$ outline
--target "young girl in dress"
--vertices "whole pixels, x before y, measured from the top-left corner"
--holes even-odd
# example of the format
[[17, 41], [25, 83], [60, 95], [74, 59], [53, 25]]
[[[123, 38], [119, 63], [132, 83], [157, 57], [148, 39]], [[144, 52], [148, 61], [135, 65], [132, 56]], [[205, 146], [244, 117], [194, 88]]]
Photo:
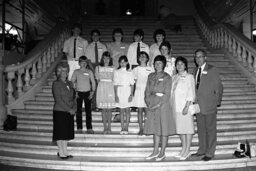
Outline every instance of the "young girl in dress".
[[144, 98], [145, 98], [145, 90], [147, 82], [148, 75], [153, 71], [152, 67], [147, 66], [147, 64], [149, 60], [149, 55], [145, 52], [140, 52], [139, 58], [138, 61], [139, 66], [133, 69], [134, 78], [136, 82], [135, 91], [133, 102], [134, 107], [137, 107], [138, 109], [138, 119], [139, 127], [140, 129], [138, 134], [141, 135], [143, 134], [143, 111], [146, 117], [146, 106]]
[[96, 67], [95, 72], [95, 76], [98, 83], [96, 98], [96, 103], [98, 108], [102, 109], [102, 117], [104, 129], [103, 134], [107, 134], [111, 133], [111, 125], [112, 113], [112, 109], [115, 108], [115, 99], [114, 88], [113, 79], [114, 71], [112, 59], [109, 52], [107, 51], [103, 53], [100, 63], [100, 65]]
[[120, 108], [121, 126], [121, 130], [120, 134], [128, 134], [128, 130], [130, 118], [130, 108], [132, 105], [133, 94], [134, 88], [134, 80], [132, 72], [129, 69], [129, 65], [128, 60], [126, 56], [121, 56], [119, 59], [119, 68], [114, 73], [114, 85], [115, 95], [116, 107]]

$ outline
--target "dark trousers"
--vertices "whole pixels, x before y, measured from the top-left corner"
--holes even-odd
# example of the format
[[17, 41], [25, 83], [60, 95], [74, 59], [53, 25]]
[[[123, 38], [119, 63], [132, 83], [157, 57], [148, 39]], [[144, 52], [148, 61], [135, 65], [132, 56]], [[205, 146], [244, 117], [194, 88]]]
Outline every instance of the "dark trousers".
[[197, 126], [199, 143], [199, 148], [197, 152], [197, 153], [201, 154], [205, 154], [208, 157], [214, 157], [215, 152], [216, 148], [217, 140], [216, 119], [216, 114], [211, 114], [205, 115], [200, 113], [196, 115], [197, 122]]
[[84, 100], [85, 105], [86, 121], [86, 126], [87, 130], [90, 129], [92, 129], [92, 121], [91, 104], [91, 100], [89, 99], [90, 91], [86, 92], [78, 92], [77, 103], [77, 112], [76, 117], [77, 129], [81, 129], [83, 128], [82, 115], [82, 106]]

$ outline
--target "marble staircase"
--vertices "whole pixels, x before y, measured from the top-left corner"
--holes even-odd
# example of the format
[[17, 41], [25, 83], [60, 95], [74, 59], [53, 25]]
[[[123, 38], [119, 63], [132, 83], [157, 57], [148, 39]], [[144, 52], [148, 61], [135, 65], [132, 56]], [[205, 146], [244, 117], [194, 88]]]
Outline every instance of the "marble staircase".
[[[52, 96], [51, 89], [52, 82], [56, 79], [53, 74], [42, 88], [41, 92], [36, 93], [33, 100], [24, 101], [25, 108], [13, 110], [13, 114], [18, 117], [18, 130], [9, 132], [0, 131], [0, 163], [9, 165], [62, 170], [111, 171], [145, 170], [149, 171], [178, 170], [208, 170], [232, 168], [243, 168], [251, 166], [256, 166], [256, 158], [236, 158], [232, 155], [238, 142], [243, 142], [247, 139], [251, 142], [256, 142], [256, 90], [255, 85], [249, 83], [248, 78], [227, 58], [221, 50], [214, 50], [207, 48], [197, 31], [196, 26], [192, 17], [180, 17], [177, 22], [181, 24], [183, 29], [181, 33], [176, 33], [166, 29], [167, 39], [172, 43], [173, 51], [173, 56], [183, 56], [187, 58], [189, 62], [189, 71], [192, 71], [195, 66], [193, 62], [193, 53], [196, 48], [203, 48], [207, 50], [208, 54], [208, 61], [219, 69], [224, 87], [224, 93], [221, 107], [218, 108], [217, 122], [218, 138], [216, 154], [214, 159], [208, 162], [204, 162], [199, 159], [190, 158], [185, 161], [180, 161], [172, 156], [177, 155], [180, 149], [180, 141], [177, 135], [169, 138], [168, 147], [166, 151], [167, 158], [161, 162], [149, 161], [144, 159], [152, 152], [152, 136], [137, 136], [138, 130], [137, 116], [136, 112], [132, 112], [131, 121], [129, 129], [129, 135], [120, 135], [120, 123], [112, 123], [112, 134], [106, 135], [102, 134], [103, 128], [102, 120], [100, 112], [93, 112], [93, 128], [96, 134], [86, 134], [86, 130], [82, 133], [76, 133], [74, 140], [70, 141], [69, 145], [69, 149], [75, 158], [64, 161], [59, 159], [56, 154], [57, 150], [56, 144], [52, 142], [52, 110], [54, 101]], [[97, 17], [93, 18], [86, 18], [84, 22], [85, 29], [83, 36], [87, 38], [92, 28], [99, 28], [102, 33], [102, 41], [105, 43], [111, 41], [111, 36], [113, 28], [118, 27], [122, 27], [125, 33], [125, 41], [132, 42], [132, 36], [134, 28], [143, 28], [145, 35], [145, 41], [150, 45], [153, 41], [153, 31], [162, 25], [153, 18], [136, 18]], [[191, 151], [194, 152], [198, 149], [198, 141], [197, 134], [195, 134], [192, 141]], [[85, 116], [83, 116], [84, 123], [85, 125]]]

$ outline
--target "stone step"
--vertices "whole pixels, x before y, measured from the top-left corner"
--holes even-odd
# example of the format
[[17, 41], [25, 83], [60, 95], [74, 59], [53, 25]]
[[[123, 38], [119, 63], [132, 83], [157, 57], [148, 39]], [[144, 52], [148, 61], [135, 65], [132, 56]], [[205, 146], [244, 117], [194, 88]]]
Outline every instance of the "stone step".
[[[72, 155], [76, 156], [77, 157], [112, 157], [117, 157], [124, 158], [128, 157], [132, 158], [136, 157], [140, 158], [144, 158], [149, 155], [152, 151], [152, 147], [150, 146], [145, 146], [141, 145], [136, 147], [107, 147], [109, 146], [103, 147], [83, 147], [70, 146], [67, 150], [72, 151]], [[56, 155], [57, 147], [52, 145], [48, 145], [40, 144], [37, 145], [33, 144], [27, 144], [7, 142], [0, 142], [0, 151], [11, 152], [15, 152], [39, 155], [41, 154], [48, 155]], [[229, 145], [217, 145], [216, 151], [215, 154], [217, 155], [224, 154], [228, 154], [232, 155], [232, 154], [236, 148], [237, 144], [231, 144]], [[166, 155], [169, 156], [174, 156], [178, 154], [181, 149], [181, 147], [177, 146], [179, 147], [168, 146], [166, 150]], [[195, 153], [198, 147], [196, 146], [192, 146], [191, 149], [191, 153]]]
[[171, 170], [187, 170], [188, 168], [192, 170], [206, 170], [228, 168], [238, 168], [246, 166], [255, 166], [256, 158], [249, 159], [245, 158], [233, 158], [231, 154], [225, 155], [216, 155], [214, 159], [208, 162], [201, 161], [197, 159], [189, 159], [186, 161], [178, 161], [178, 160], [168, 156], [163, 162], [159, 162], [147, 161], [141, 158], [121, 158], [117, 157], [113, 158], [95, 157], [75, 157], [69, 160], [59, 160], [56, 156], [48, 155], [37, 155], [29, 154], [9, 153], [1, 151], [0, 161], [3, 163], [8, 163], [9, 165], [20, 166], [34, 167], [39, 168], [52, 169], [69, 170], [104, 171], [110, 171], [117, 170], [128, 171], [132, 170], [141, 171], [145, 170], [150, 171], [154, 171]]

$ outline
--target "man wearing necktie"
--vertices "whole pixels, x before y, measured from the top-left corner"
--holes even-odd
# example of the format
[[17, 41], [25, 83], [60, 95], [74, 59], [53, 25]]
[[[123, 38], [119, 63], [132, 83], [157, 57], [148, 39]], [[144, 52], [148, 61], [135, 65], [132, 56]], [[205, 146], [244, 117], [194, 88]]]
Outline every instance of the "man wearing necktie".
[[192, 154], [192, 157], [202, 157], [202, 161], [207, 161], [211, 160], [214, 156], [216, 148], [217, 140], [217, 125], [216, 121], [217, 117], [217, 107], [221, 105], [221, 102], [223, 90], [223, 86], [218, 72], [216, 68], [206, 62], [207, 57], [206, 56], [206, 52], [202, 49], [197, 49], [195, 52], [195, 61], [198, 66], [195, 70], [194, 74], [196, 81], [196, 103], [198, 103], [200, 108], [200, 113], [196, 115], [197, 123], [197, 128], [199, 143], [199, 148], [195, 154]]
[[128, 49], [127, 56], [130, 66], [132, 69], [138, 66], [138, 56], [142, 50], [143, 51], [147, 53], [148, 55], [149, 53], [149, 46], [143, 42], [144, 33], [142, 29], [136, 29], [134, 32], [133, 36], [134, 40], [134, 43], [131, 44]]
[[85, 54], [88, 43], [87, 40], [86, 40], [79, 36], [82, 30], [81, 25], [77, 24], [74, 24], [73, 28], [72, 26], [72, 31], [73, 35], [69, 39], [65, 40], [63, 48], [63, 52], [65, 55], [70, 68], [69, 73], [68, 79], [71, 80], [72, 75], [74, 70], [80, 68], [79, 63], [78, 65], [78, 60], [80, 56], [84, 56]]

